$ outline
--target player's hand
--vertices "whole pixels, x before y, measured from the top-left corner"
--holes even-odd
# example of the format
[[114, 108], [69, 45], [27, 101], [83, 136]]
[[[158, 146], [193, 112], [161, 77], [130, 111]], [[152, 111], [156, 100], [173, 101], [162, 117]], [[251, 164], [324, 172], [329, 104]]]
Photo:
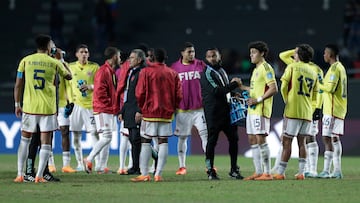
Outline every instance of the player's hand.
[[142, 118], [142, 114], [138, 112], [136, 112], [135, 117], [135, 121], [137, 124], [141, 122]]
[[322, 116], [321, 115], [322, 111], [321, 113], [321, 109], [317, 108], [316, 108], [313, 114], [313, 121], [315, 121], [320, 120]]
[[21, 118], [22, 113], [22, 109], [19, 105], [19, 107], [15, 107], [15, 114], [17, 118]]
[[249, 98], [247, 101], [248, 106], [256, 105], [257, 103], [257, 99], [253, 98]]
[[81, 92], [84, 92], [90, 89], [89, 86], [89, 85], [84, 84], [82, 85], [81, 85], [79, 89], [80, 89]]
[[118, 116], [118, 120], [120, 121], [124, 121], [123, 120], [122, 114], [119, 114]]

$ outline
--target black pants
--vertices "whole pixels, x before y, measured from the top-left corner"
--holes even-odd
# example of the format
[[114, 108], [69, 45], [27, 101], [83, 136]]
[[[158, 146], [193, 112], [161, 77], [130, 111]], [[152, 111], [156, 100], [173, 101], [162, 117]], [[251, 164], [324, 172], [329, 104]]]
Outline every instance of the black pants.
[[[36, 173], [35, 172], [34, 165], [36, 157], [36, 155], [41, 145], [40, 134], [40, 130], [38, 126], [37, 131], [37, 132], [32, 134], [32, 138], [29, 147], [28, 157], [26, 161], [26, 173], [27, 175]], [[49, 173], [48, 167], [48, 163], [47, 162], [44, 172], [44, 174]]]
[[219, 134], [222, 130], [227, 137], [229, 144], [229, 152], [231, 163], [231, 169], [236, 169], [237, 167], [238, 144], [237, 126], [232, 126], [231, 127], [230, 122], [222, 122], [212, 126], [207, 125], [208, 129], [208, 140], [206, 148], [206, 162], [210, 162], [208, 163], [211, 165], [206, 167], [211, 167], [212, 170], [214, 166], [215, 148], [218, 140]]
[[141, 142], [140, 129], [138, 128], [129, 128], [129, 140], [132, 146], [132, 154], [133, 164], [133, 168], [137, 170], [141, 167], [139, 167], [139, 163], [141, 148]]

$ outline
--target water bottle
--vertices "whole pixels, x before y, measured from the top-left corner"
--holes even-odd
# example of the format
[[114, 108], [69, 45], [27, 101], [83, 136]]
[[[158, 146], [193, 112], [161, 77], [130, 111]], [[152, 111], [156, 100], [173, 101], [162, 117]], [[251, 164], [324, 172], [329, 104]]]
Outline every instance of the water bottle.
[[81, 92], [83, 97], [86, 97], [87, 95], [86, 91], [81, 91], [80, 87], [85, 84], [85, 81], [83, 80], [78, 80], [78, 87]]

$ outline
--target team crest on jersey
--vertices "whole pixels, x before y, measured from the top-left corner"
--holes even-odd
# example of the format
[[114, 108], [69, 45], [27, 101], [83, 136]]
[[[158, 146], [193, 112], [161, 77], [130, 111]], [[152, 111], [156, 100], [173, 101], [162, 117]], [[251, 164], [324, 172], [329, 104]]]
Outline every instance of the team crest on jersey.
[[268, 74], [267, 72], [267, 77], [268, 79], [272, 79], [273, 77], [272, 73], [270, 71]]
[[331, 75], [330, 76], [330, 81], [334, 81], [336, 76], [333, 74]]

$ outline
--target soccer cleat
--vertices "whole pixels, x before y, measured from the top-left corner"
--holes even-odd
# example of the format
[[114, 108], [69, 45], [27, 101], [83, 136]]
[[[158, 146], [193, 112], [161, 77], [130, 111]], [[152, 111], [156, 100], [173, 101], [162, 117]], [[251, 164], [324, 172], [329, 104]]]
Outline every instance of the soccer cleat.
[[65, 166], [62, 168], [62, 172], [65, 173], [74, 173], [77, 171], [70, 166]]
[[84, 164], [84, 166], [86, 173], [90, 174], [88, 173], [92, 173], [92, 162], [86, 160], [88, 159], [84, 158], [83, 162]]
[[26, 174], [24, 177], [24, 181], [27, 182], [35, 182], [35, 178], [33, 174]]
[[218, 178], [216, 171], [213, 169], [211, 169], [207, 171], [209, 181], [210, 180], [219, 180], [219, 176]]
[[[244, 179], [244, 178], [240, 173], [239, 167], [234, 168], [236, 169], [231, 169], [231, 171], [229, 173], [229, 177], [235, 179]], [[214, 171], [216, 172], [215, 168]]]
[[316, 177], [325, 179], [330, 178], [330, 176], [329, 172], [325, 171], [323, 171]]
[[249, 176], [243, 179], [246, 180], [255, 180], [255, 178], [257, 178], [261, 176], [263, 174], [256, 174], [254, 171], [253, 175]]
[[120, 169], [116, 172], [120, 175], [127, 175], [128, 174], [126, 169]]
[[17, 176], [13, 181], [17, 183], [21, 183], [24, 182], [24, 177], [22, 176]]
[[154, 181], [157, 182], [162, 182], [163, 180], [164, 179], [160, 176], [154, 176]]
[[83, 165], [78, 165], [76, 169], [74, 169], [78, 172], [85, 171], [85, 169]]
[[44, 179], [49, 182], [59, 182], [60, 180], [61, 179], [54, 177], [50, 172], [48, 173], [44, 173], [43, 176]]
[[149, 182], [151, 179], [152, 178], [148, 175], [143, 176], [145, 175], [140, 175], [134, 178], [129, 179], [133, 182]]
[[44, 177], [40, 177], [36, 176], [35, 179], [35, 183], [44, 183], [48, 182]]
[[331, 178], [339, 179], [343, 179], [343, 176], [341, 172], [333, 172], [335, 173], [331, 174]]
[[265, 181], [268, 180], [273, 180], [273, 178], [271, 174], [267, 174], [265, 173], [260, 176], [256, 178], [253, 179], [255, 180]]
[[176, 175], [186, 175], [187, 171], [185, 167], [183, 167], [179, 168], [176, 172]]
[[318, 176], [316, 172], [305, 172], [304, 174], [305, 178], [316, 178]]
[[102, 170], [97, 171], [97, 174], [110, 174], [111, 173], [110, 169], [106, 167], [107, 168], [105, 168]]
[[304, 174], [297, 174], [295, 177], [296, 180], [304, 180], [305, 178]]
[[285, 178], [286, 178], [284, 174], [274, 174], [273, 177], [274, 180], [285, 180]]
[[132, 167], [132, 169], [131, 167], [128, 171], [127, 169], [127, 174], [130, 175], [140, 175], [141, 173], [139, 168], [137, 169], [136, 169]]
[[55, 165], [49, 165], [48, 168], [50, 173], [55, 173], [57, 171]]

